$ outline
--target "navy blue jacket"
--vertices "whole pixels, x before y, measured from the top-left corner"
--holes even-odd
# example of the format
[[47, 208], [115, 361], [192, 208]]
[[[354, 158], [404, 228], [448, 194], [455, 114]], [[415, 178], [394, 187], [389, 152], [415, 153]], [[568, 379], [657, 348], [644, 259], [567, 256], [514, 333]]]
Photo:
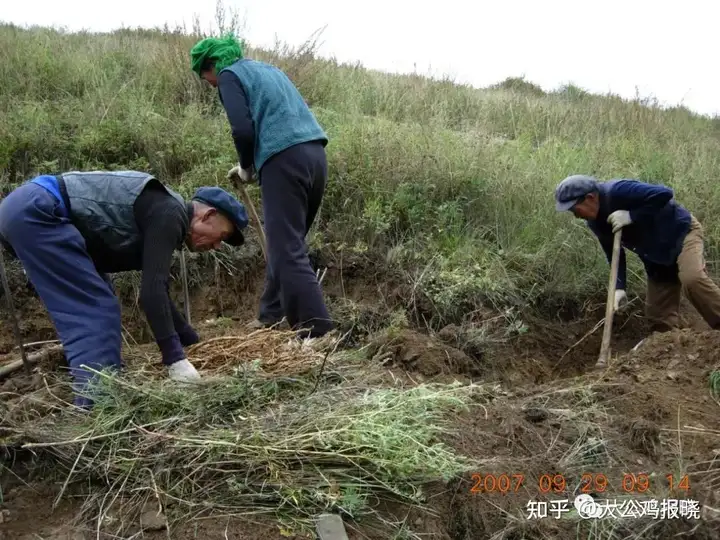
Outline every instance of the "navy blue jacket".
[[626, 264], [625, 247], [638, 255], [643, 263], [649, 279], [662, 282], [677, 282], [677, 258], [682, 250], [683, 242], [690, 228], [691, 220], [691, 213], [675, 201], [673, 190], [664, 186], [645, 183], [636, 180], [620, 179], [601, 183], [599, 196], [600, 206], [597, 218], [587, 222], [589, 227], [598, 238], [609, 262], [611, 261], [613, 240], [612, 227], [607, 221], [609, 215], [616, 210], [628, 210], [633, 223], [622, 229], [622, 247], [620, 251], [618, 274], [616, 285], [618, 289], [626, 289]]
[[246, 94], [237, 76], [232, 71], [222, 71], [218, 76], [218, 89], [221, 101], [226, 111], [241, 168], [246, 169], [253, 165], [254, 153], [255, 130]]

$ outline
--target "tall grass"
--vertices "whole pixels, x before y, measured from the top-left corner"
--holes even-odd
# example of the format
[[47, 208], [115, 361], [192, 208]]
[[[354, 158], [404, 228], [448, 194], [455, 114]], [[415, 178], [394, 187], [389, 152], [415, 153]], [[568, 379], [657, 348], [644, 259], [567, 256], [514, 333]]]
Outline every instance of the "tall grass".
[[[680, 200], [705, 224], [710, 270], [717, 271], [720, 224], [714, 218], [720, 209], [720, 120], [700, 117], [683, 108], [663, 110], [650, 103], [593, 95], [571, 86], [549, 93], [521, 79], [511, 79], [483, 90], [410, 75], [389, 75], [316, 57], [313, 41], [297, 50], [279, 45], [273, 50], [248, 49], [248, 56], [273, 62], [289, 74], [329, 134], [330, 183], [313, 240], [334, 257], [363, 256], [386, 265], [413, 284], [415, 293], [426, 295], [441, 318], [454, 318], [476, 304], [557, 307], [567, 300], [579, 304], [591, 298], [602, 298], [609, 268], [597, 243], [580, 222], [553, 210], [553, 188], [567, 174], [588, 173], [603, 177], [631, 177], [672, 186]], [[187, 195], [199, 184], [225, 184], [225, 173], [236, 161], [226, 117], [213, 90], [199, 81], [189, 69], [188, 51], [198, 35], [177, 30], [119, 30], [109, 34], [67, 33], [45, 28], [22, 29], [6, 24], [0, 27], [0, 188], [4, 191], [37, 173], [77, 169], [122, 167], [149, 170]], [[642, 269], [630, 256], [632, 290], [641, 294]]]

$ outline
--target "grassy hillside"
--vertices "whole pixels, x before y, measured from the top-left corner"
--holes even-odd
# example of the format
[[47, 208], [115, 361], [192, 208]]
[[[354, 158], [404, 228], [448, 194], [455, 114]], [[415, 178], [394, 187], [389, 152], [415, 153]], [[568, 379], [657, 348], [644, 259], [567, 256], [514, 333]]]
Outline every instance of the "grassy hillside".
[[[499, 306], [536, 304], [547, 310], [568, 299], [578, 304], [594, 296], [603, 299], [608, 267], [598, 246], [581, 222], [553, 211], [553, 188], [568, 173], [589, 173], [604, 177], [633, 177], [666, 184], [705, 223], [710, 267], [715, 272], [720, 244], [720, 191], [720, 121], [699, 117], [682, 108], [663, 111], [639, 102], [591, 95], [571, 86], [549, 94], [518, 78], [481, 90], [415, 76], [392, 76], [316, 58], [311, 45], [301, 50], [249, 50], [248, 56], [273, 62], [288, 72], [329, 133], [330, 185], [312, 242], [336, 258], [361, 256], [385, 264], [432, 301], [438, 313], [448, 318], [482, 302]], [[0, 189], [4, 191], [35, 174], [62, 170], [122, 167], [149, 170], [187, 195], [199, 184], [226, 184], [224, 174], [236, 161], [227, 121], [214, 90], [200, 82], [189, 69], [188, 51], [196, 38], [175, 32], [125, 30], [103, 35], [61, 33], [47, 29], [26, 30], [5, 24], [0, 30]], [[633, 292], [642, 293], [640, 267], [631, 256]]]

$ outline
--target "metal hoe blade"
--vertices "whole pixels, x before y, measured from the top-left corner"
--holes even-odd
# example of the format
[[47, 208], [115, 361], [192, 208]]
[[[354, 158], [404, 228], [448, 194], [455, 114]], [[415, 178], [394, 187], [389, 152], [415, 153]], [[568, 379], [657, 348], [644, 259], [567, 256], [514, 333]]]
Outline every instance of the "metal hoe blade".
[[31, 366], [28, 360], [22, 340], [19, 324], [19, 320], [13, 304], [12, 297], [5, 269], [4, 258], [4, 248], [0, 242], [0, 278], [6, 297], [8, 309], [12, 320], [14, 336], [21, 355], [24, 368], [28, 376], [31, 372]]

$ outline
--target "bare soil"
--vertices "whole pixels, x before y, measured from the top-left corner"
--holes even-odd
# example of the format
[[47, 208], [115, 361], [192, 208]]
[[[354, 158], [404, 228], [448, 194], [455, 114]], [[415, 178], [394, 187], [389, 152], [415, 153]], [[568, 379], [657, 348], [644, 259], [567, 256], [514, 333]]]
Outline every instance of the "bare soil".
[[[682, 532], [689, 538], [717, 538], [720, 515], [711, 509], [720, 505], [720, 405], [709, 391], [709, 373], [720, 366], [720, 333], [709, 331], [693, 312], [685, 309], [687, 329], [651, 336], [637, 311], [618, 315], [614, 327], [612, 364], [603, 372], [592, 370], [599, 350], [602, 327], [588, 335], [598, 318], [574, 322], [529, 321], [527, 333], [502, 339], [477, 339], [478, 329], [488, 328], [490, 316], [445, 328], [436, 333], [407, 328], [382, 329], [394, 300], [392, 286], [329, 271], [325, 290], [336, 313], [352, 305], [354, 338], [365, 345], [369, 373], [384, 371], [409, 382], [461, 380], [496, 384], [497, 398], [459, 417], [446, 442], [462, 454], [478, 459], [483, 467], [471, 475], [433, 486], [427, 495], [431, 514], [405, 508], [387, 508], [425, 538], [456, 540], [491, 538], [667, 538]], [[0, 478], [0, 540], [73, 540], [104, 538], [93, 523], [75, 522], [82, 501], [66, 496], [53, 506], [61, 486], [49, 483], [29, 456], [10, 453], [18, 462], [5, 461]], [[528, 500], [573, 499], [589, 483], [593, 494], [600, 499], [616, 497], [694, 498], [704, 507], [702, 520], [643, 520], [571, 522], [552, 518], [525, 520]], [[242, 329], [254, 316], [263, 276], [255, 275], [233, 290], [210, 285], [193, 294], [193, 321], [204, 338]], [[287, 539], [277, 524], [259, 519], [253, 522], [238, 520], [208, 520], [172, 526], [172, 530], [144, 531], [135, 538], [212, 539]], [[31, 291], [19, 290], [16, 301], [22, 314], [24, 340], [39, 341], [57, 337], [43, 307]], [[28, 391], [46, 387], [47, 379], [42, 375], [62, 368], [62, 359], [49, 358], [29, 377], [20, 371], [0, 384], [0, 395], [7, 406], [18, 402]], [[128, 338], [154, 345], [135, 306], [125, 301], [124, 322]], [[0, 311], [0, 365], [18, 357], [6, 311]], [[627, 493], [622, 483], [627, 474], [650, 477], [648, 491]], [[523, 481], [505, 492], [482, 483], [490, 475], [494, 480], [503, 475]], [[363, 525], [347, 523], [351, 538], [375, 538]], [[668, 488], [669, 473], [676, 482], [687, 475], [689, 491]], [[543, 479], [556, 478], [550, 493], [543, 492]], [[231, 317], [231, 326], [217, 323], [218, 317]], [[599, 490], [597, 478], [607, 479], [608, 487]]]

